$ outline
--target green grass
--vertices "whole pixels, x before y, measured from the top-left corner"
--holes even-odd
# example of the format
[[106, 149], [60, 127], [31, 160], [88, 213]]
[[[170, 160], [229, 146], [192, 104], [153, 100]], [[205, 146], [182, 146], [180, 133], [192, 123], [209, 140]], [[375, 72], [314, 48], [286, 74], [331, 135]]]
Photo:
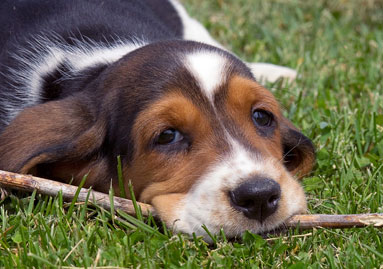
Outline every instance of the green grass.
[[[383, 15], [383, 2], [379, 0], [237, 0], [233, 1], [213, 0], [183, 0], [188, 10], [208, 27], [213, 35], [223, 44], [245, 60], [269, 62], [289, 66], [299, 70], [300, 77], [294, 85], [286, 86], [279, 82], [269, 86], [285, 108], [286, 115], [313, 140], [317, 148], [317, 163], [315, 169], [303, 183], [308, 196], [309, 212], [335, 214], [352, 213], [383, 212]], [[156, 226], [151, 219], [144, 223], [117, 211], [113, 218], [111, 212], [98, 208], [91, 208], [86, 204], [66, 204], [59, 195], [56, 199], [38, 195], [23, 198], [12, 196], [0, 203], [0, 267], [62, 267], [69, 266], [90, 267], [94, 266], [191, 268], [206, 267], [252, 267], [327, 268], [383, 268], [383, 229], [374, 228], [338, 230], [316, 229], [304, 232], [290, 231], [282, 236], [265, 240], [259, 236], [248, 233], [239, 241], [229, 242], [222, 236], [216, 237], [216, 243], [209, 247], [202, 239], [175, 234]]]

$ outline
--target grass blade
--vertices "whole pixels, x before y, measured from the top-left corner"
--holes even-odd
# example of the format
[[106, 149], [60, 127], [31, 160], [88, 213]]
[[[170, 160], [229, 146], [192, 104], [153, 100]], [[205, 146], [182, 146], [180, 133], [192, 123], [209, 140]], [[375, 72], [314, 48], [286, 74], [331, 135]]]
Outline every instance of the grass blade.
[[127, 198], [126, 192], [125, 191], [123, 175], [122, 169], [121, 158], [119, 155], [117, 158], [117, 167], [118, 181], [120, 193], [120, 197], [125, 198]]
[[67, 217], [68, 221], [71, 218], [76, 202], [81, 190], [85, 183], [88, 175], [85, 175], [81, 181], [77, 189], [73, 199], [71, 202], [70, 206], [68, 210]]

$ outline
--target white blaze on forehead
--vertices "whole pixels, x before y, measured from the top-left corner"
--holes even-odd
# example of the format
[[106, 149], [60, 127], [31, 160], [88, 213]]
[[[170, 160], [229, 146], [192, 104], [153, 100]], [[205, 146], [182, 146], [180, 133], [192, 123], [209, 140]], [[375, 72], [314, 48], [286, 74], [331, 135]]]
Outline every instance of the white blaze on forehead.
[[228, 60], [223, 56], [216, 52], [208, 51], [199, 51], [190, 54], [186, 56], [186, 66], [188, 69], [197, 80], [201, 89], [206, 95], [210, 101], [213, 101], [214, 94], [218, 87], [224, 83], [225, 77], [225, 66]]

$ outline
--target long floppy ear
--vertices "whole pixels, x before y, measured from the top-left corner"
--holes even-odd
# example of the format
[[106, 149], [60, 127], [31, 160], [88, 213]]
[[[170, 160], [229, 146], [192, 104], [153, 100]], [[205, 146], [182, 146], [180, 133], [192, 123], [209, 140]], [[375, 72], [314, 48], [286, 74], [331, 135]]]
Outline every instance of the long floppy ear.
[[101, 118], [95, 106], [91, 104], [91, 101], [81, 97], [78, 95], [28, 108], [21, 112], [0, 135], [0, 169], [15, 172], [36, 174], [40, 176], [51, 176], [55, 179], [60, 179], [61, 176], [66, 176], [70, 178], [61, 178], [61, 180], [66, 181], [80, 174], [86, 174], [96, 161], [95, 155], [99, 150], [104, 140], [106, 131], [105, 120]]
[[314, 165], [315, 161], [315, 149], [310, 139], [305, 136], [289, 121], [284, 117], [281, 126], [281, 132], [283, 148], [283, 154], [284, 164], [289, 171], [300, 178], [308, 174], [312, 169]]

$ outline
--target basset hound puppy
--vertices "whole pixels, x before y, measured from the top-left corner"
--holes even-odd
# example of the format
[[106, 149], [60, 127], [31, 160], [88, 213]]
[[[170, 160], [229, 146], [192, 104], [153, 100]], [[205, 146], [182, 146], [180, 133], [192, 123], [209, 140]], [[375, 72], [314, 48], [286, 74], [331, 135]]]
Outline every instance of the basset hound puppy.
[[86, 185], [103, 192], [108, 192], [111, 182], [118, 195], [119, 191], [117, 179], [117, 156], [121, 157], [125, 183], [132, 181], [136, 198], [140, 201], [152, 204], [164, 222], [177, 231], [205, 236], [204, 224], [211, 233], [218, 233], [222, 227], [228, 237], [234, 237], [248, 230], [258, 233], [268, 231], [281, 225], [289, 216], [306, 211], [306, 201], [303, 189], [297, 179], [311, 171], [315, 159], [313, 143], [284, 117], [274, 96], [255, 80], [261, 78], [273, 81], [281, 77], [294, 80], [295, 71], [284, 67], [261, 63], [245, 63], [212, 39], [200, 23], [190, 17], [180, 3], [175, 0], [32, 0], [24, 1], [2, 0], [0, 6], [0, 145], [0, 169], [22, 173], [27, 173], [59, 181], [77, 184], [88, 174]]

